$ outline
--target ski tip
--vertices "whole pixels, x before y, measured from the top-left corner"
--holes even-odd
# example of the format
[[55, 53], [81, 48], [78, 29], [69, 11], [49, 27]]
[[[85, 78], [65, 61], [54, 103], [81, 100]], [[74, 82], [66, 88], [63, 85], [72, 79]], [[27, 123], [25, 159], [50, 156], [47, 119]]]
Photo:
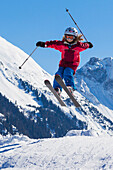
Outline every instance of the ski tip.
[[49, 80], [44, 80], [45, 85], [46, 84], [50, 84]]
[[58, 78], [60, 78], [60, 76], [61, 75], [57, 74], [55, 75], [55, 79]]

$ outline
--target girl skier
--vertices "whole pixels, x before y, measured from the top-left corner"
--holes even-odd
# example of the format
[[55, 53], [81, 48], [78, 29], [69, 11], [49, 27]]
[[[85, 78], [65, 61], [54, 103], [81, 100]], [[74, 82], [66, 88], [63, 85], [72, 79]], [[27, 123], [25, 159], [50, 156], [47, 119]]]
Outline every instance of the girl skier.
[[[44, 47], [49, 48], [53, 48], [60, 51], [61, 53], [61, 59], [59, 63], [59, 67], [57, 72], [55, 73], [60, 75], [62, 79], [64, 79], [66, 85], [72, 94], [75, 89], [76, 89], [74, 81], [74, 75], [80, 62], [80, 52], [85, 50], [88, 48], [92, 48], [93, 46], [91, 42], [80, 42], [84, 39], [80, 38], [83, 36], [80, 34], [77, 33], [79, 32], [75, 29], [77, 28], [70, 27], [65, 30], [64, 35], [62, 41], [56, 40], [52, 41], [48, 41], [44, 42], [38, 41], [36, 44], [36, 46]], [[57, 83], [55, 79], [54, 78], [53, 87], [57, 92], [60, 96], [60, 94], [62, 90], [61, 86]]]

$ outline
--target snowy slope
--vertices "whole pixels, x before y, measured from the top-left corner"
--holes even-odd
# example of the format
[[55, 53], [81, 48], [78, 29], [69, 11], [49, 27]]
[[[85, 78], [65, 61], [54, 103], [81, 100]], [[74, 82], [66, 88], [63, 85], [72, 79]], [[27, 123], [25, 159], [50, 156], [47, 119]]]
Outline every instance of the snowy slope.
[[20, 137], [16, 136], [14, 137], [1, 137], [0, 140], [0, 169], [11, 169], [15, 170], [19, 169], [24, 170], [24, 169], [41, 170], [53, 170], [60, 169], [64, 170], [68, 169], [69, 170], [73, 170], [77, 169], [84, 170], [111, 169], [113, 169], [113, 137], [90, 137], [82, 136], [70, 137], [66, 137], [54, 139], [40, 139], [36, 140], [30, 139], [26, 137]]
[[[55, 136], [57, 137], [62, 136], [67, 133], [68, 130], [74, 128], [81, 129], [86, 127], [86, 123], [82, 120], [78, 121], [77, 117], [75, 122], [74, 118], [77, 114], [74, 108], [72, 116], [70, 109], [66, 108], [62, 108], [54, 96], [50, 92], [44, 84], [44, 80], [48, 78], [51, 82], [53, 78], [46, 72], [31, 58], [28, 60], [21, 70], [19, 70], [19, 67], [28, 56], [28, 55], [21, 50], [5, 40], [0, 36], [0, 92], [2, 95], [1, 99], [1, 103], [3, 103], [0, 107], [0, 112], [6, 117], [6, 122], [0, 119], [1, 125], [0, 130], [4, 132], [5, 131], [11, 128], [14, 126], [19, 133], [23, 133], [27, 136], [30, 132], [29, 137], [37, 138], [40, 137], [48, 137]], [[19, 126], [18, 120], [23, 119], [23, 124], [21, 120], [20, 125]], [[12, 126], [12, 127], [8, 128], [8, 121]], [[19, 116], [13, 115], [17, 111]], [[7, 102], [4, 96], [9, 100]], [[14, 111], [17, 107], [19, 110]], [[7, 128], [5, 128], [5, 124], [7, 124]], [[29, 118], [27, 121], [25, 117]], [[32, 129], [34, 131], [31, 131], [31, 127]], [[24, 114], [24, 117], [21, 115]], [[10, 110], [9, 112], [9, 108], [11, 108]], [[39, 133], [39, 135], [36, 134]], [[5, 104], [6, 101], [6, 106]]]
[[25, 107], [26, 104], [30, 104], [37, 105], [37, 104], [31, 95], [27, 94], [25, 94], [25, 92], [20, 89], [19, 91], [18, 87], [19, 85], [17, 79], [20, 78], [25, 81], [32, 83], [33, 86], [42, 89], [44, 86], [44, 82], [43, 84], [44, 79], [48, 78], [51, 79], [51, 76], [46, 72], [31, 58], [29, 58], [29, 60], [23, 67], [23, 69], [19, 70], [19, 67], [28, 56], [28, 55], [18, 48], [14, 46], [1, 37], [0, 38], [0, 76], [1, 82], [0, 87], [0, 91], [12, 101], [15, 102], [16, 99], [19, 103], [18, 104]]
[[[0, 92], [2, 95], [1, 102], [5, 102], [0, 106], [0, 113], [4, 115], [4, 119], [0, 117], [0, 128], [5, 131], [11, 128], [14, 129], [18, 132], [27, 135], [32, 138], [53, 137], [59, 137], [63, 136], [70, 130], [83, 130], [83, 129], [92, 131], [92, 128], [95, 132], [95, 136], [102, 135], [113, 135], [113, 115], [112, 98], [113, 100], [112, 82], [113, 75], [111, 74], [110, 69], [113, 70], [113, 62], [112, 58], [101, 61], [98, 59], [93, 58], [85, 66], [80, 69], [76, 75], [75, 82], [76, 82], [77, 90], [74, 94], [77, 101], [81, 104], [82, 108], [80, 109], [76, 109], [73, 104], [64, 92], [62, 94], [63, 98], [67, 105], [67, 107], [61, 107], [55, 98], [45, 86], [43, 82], [46, 78], [52, 81], [53, 77], [45, 71], [31, 58], [28, 60], [21, 70], [18, 68], [28, 56], [27, 54], [4, 39], [0, 36]], [[19, 122], [23, 124], [19, 125], [18, 120], [24, 120]], [[18, 115], [13, 115], [17, 107], [16, 114]], [[38, 131], [41, 133], [37, 136]], [[96, 77], [94, 73], [97, 73]], [[6, 124], [7, 124], [7, 128], [5, 128]], [[9, 101], [4, 98], [6, 97]], [[44, 130], [42, 133], [42, 128]], [[33, 128], [33, 131], [30, 130]], [[102, 75], [106, 75], [105, 77]], [[6, 105], [4, 104], [6, 101]], [[8, 128], [9, 124], [10, 128]], [[24, 116], [23, 118], [22, 113]], [[107, 96], [107, 98], [104, 97]], [[21, 111], [21, 113], [18, 112]], [[23, 127], [23, 129], [20, 128]]]
[[[75, 78], [75, 82], [78, 90], [74, 92], [75, 97], [82, 107], [81, 109], [76, 109], [73, 104], [64, 92], [62, 93], [63, 98], [67, 105], [67, 107], [61, 107], [55, 98], [44, 85], [43, 81], [49, 78], [52, 82], [53, 77], [46, 72], [36, 63], [35, 63], [31, 57], [24, 66], [22, 70], [17, 69], [28, 56], [27, 54], [4, 39], [0, 36], [0, 135], [0, 160], [0, 169], [40, 169], [38, 170], [45, 169], [79, 169], [83, 170], [88, 169], [113, 169], [113, 107], [112, 103], [113, 99], [113, 58], [107, 58], [103, 60], [96, 58], [91, 58], [89, 62], [85, 66], [78, 70]], [[17, 135], [18, 133], [28, 135], [30, 138], [23, 135]], [[62, 137], [63, 138], [55, 138], [53, 137]], [[8, 134], [7, 136], [1, 136]], [[29, 139], [31, 138], [37, 138], [35, 139]], [[48, 138], [46, 139], [40, 139], [42, 138]]]

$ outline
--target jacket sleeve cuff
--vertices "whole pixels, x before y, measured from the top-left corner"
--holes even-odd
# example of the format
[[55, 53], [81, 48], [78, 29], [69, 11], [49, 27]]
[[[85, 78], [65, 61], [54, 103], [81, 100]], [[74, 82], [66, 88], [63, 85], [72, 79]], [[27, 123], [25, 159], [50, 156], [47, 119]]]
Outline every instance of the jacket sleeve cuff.
[[92, 48], [93, 46], [94, 45], [90, 42], [86, 42], [89, 44], [89, 48]]
[[48, 47], [48, 41], [45, 42], [45, 47]]

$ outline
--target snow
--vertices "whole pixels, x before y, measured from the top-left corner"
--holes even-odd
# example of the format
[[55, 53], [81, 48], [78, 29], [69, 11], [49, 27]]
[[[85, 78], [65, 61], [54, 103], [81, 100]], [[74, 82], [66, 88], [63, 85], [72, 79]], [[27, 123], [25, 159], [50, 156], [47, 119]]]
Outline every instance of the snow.
[[[67, 169], [84, 169], [82, 170], [89, 169], [113, 169], [113, 130], [109, 131], [110, 127], [112, 130], [113, 112], [113, 106], [112, 102], [113, 98], [112, 92], [112, 88], [107, 92], [107, 86], [103, 86], [105, 80], [105, 76], [103, 80], [101, 85], [98, 78], [99, 74], [98, 73], [96, 79], [89, 74], [88, 70], [95, 73], [95, 69], [106, 69], [107, 77], [109, 81], [113, 79], [113, 58], [106, 58], [102, 61], [97, 58], [93, 58], [87, 66], [88, 67], [83, 67], [83, 73], [89, 76], [89, 78], [82, 75], [76, 80], [77, 91], [74, 92], [75, 97], [80, 104], [82, 105], [82, 109], [76, 109], [69, 100], [63, 90], [62, 96], [65, 101], [67, 101], [68, 105], [67, 107], [61, 107], [56, 99], [45, 86], [43, 82], [45, 79], [49, 79], [52, 83], [54, 77], [50, 75], [45, 71], [31, 58], [27, 61], [20, 71], [18, 67], [24, 62], [28, 55], [21, 50], [5, 40], [0, 36], [0, 92], [19, 107], [20, 106], [23, 111], [32, 111], [37, 107], [42, 106], [41, 101], [37, 102], [32, 92], [26, 93], [18, 80], [21, 79], [26, 82], [27, 82], [35, 88], [41, 93], [45, 95], [48, 101], [50, 100], [62, 110], [68, 117], [73, 118], [73, 116], [82, 121], [86, 122], [88, 126], [88, 130], [72, 130], [67, 133], [65, 137], [61, 138], [43, 139], [36, 139], [38, 140], [30, 139], [25, 136], [21, 136], [17, 135], [13, 136], [8, 135], [4, 137], [0, 135], [0, 169], [31, 169], [35, 170], [39, 169]], [[0, 119], [4, 120], [4, 115], [0, 112]], [[28, 107], [32, 105], [36, 107]], [[27, 118], [27, 112], [25, 113]], [[17, 128], [13, 126], [14, 129]]]
[[108, 58], [110, 59], [106, 58], [103, 60], [104, 66], [105, 67], [107, 67], [107, 73], [110, 79], [113, 79], [113, 62], [112, 57], [110, 57]]
[[0, 114], [0, 118], [3, 118], [4, 116], [1, 112]]
[[82, 170], [107, 169], [113, 169], [113, 137], [105, 137], [83, 136], [69, 136], [61, 138], [55, 139], [41, 139], [33, 140], [35, 139], [30, 139], [24, 136], [22, 137], [16, 136], [12, 136], [14, 137], [1, 137], [0, 140], [0, 168], [3, 169], [14, 169], [12, 170], [20, 169], [25, 170], [23, 169], [43, 170], [50, 169], [48, 170], [59, 169], [66, 170], [70, 169], [73, 170], [78, 169]]
[[[10, 43], [1, 37], [0, 38], [0, 76], [1, 80], [0, 87], [0, 92], [4, 95], [11, 101], [14, 103], [17, 103], [18, 107], [20, 107], [24, 110], [28, 109], [32, 111], [33, 111], [33, 107], [30, 108], [29, 105], [35, 106], [37, 107], [42, 105], [42, 103], [36, 101], [32, 93], [25, 93], [25, 92], [21, 87], [18, 81], [20, 78], [24, 81], [28, 82], [41, 93], [45, 94], [48, 100], [52, 100], [52, 102], [58, 106], [69, 116], [72, 116], [68, 113], [71, 111], [73, 115], [76, 115], [78, 119], [84, 120], [84, 115], [81, 115], [73, 106], [66, 108], [61, 108], [57, 100], [44, 85], [44, 81], [45, 79], [49, 79], [52, 84], [53, 78], [54, 77], [50, 75], [45, 71], [30, 57], [21, 70], [20, 71], [19, 67], [28, 56], [27, 54], [20, 49]], [[112, 110], [112, 102], [111, 97], [109, 100], [109, 93], [105, 93], [105, 92], [104, 88], [102, 94], [101, 86], [98, 84], [95, 85], [95, 83], [89, 80], [88, 81], [85, 78], [85, 82], [82, 78], [82, 83], [78, 86], [80, 86], [80, 93], [82, 90], [82, 95], [78, 92], [75, 91], [75, 95], [77, 98], [78, 102], [79, 102], [83, 105], [85, 104], [85, 100], [84, 96], [89, 99], [89, 101], [93, 103], [96, 107], [102, 111], [104, 111], [100, 105], [102, 102], [103, 107], [107, 106], [111, 108]], [[103, 65], [108, 68], [108, 76], [109, 74], [111, 79], [112, 75], [111, 73], [110, 75], [110, 68], [113, 68], [113, 61], [111, 57], [109, 60], [105, 59], [102, 62], [100, 59], [96, 58], [91, 58], [93, 59], [89, 62], [93, 65], [87, 65], [93, 70], [96, 67], [101, 67], [103, 63]], [[108, 109], [106, 109], [110, 111], [108, 115], [106, 110], [102, 113], [106, 116], [111, 119], [113, 111]], [[65, 93], [63, 91], [62, 95], [65, 100], [67, 97]], [[84, 71], [87, 75], [87, 71], [85, 67], [83, 67]], [[105, 96], [108, 96], [106, 101]], [[39, 50], [37, 49], [38, 50], [34, 52], [36, 53]], [[92, 64], [94, 64], [95, 61], [95, 65]], [[94, 87], [96, 86], [97, 88]], [[46, 94], [45, 92], [46, 89]]]
[[106, 58], [102, 60], [94, 57], [92, 58], [91, 58], [89, 62], [81, 68], [79, 73], [78, 74], [78, 79], [77, 77], [78, 85], [78, 89], [81, 94], [88, 99], [91, 103], [95, 105], [98, 110], [109, 119], [110, 119], [113, 121], [113, 85], [113, 58], [111, 57]]
[[[41, 105], [41, 103], [37, 103], [31, 93], [27, 94], [22, 88], [17, 88], [20, 86], [18, 80], [16, 79], [20, 78], [25, 81], [30, 83], [31, 84], [36, 88], [40, 89], [41, 92], [43, 87], [44, 90], [45, 88], [43, 81], [44, 83], [44, 80], [49, 78], [51, 81], [52, 77], [45, 71], [31, 58], [27, 61], [21, 70], [20, 71], [19, 67], [25, 60], [28, 56], [28, 55], [18, 48], [5, 40], [1, 36], [0, 39], [0, 77], [1, 81], [0, 86], [0, 92], [4, 95], [11, 101], [14, 103], [18, 102], [17, 103], [19, 107], [20, 105], [22, 109], [28, 109], [28, 105], [35, 105], [36, 107], [40, 105]], [[31, 111], [33, 109], [32, 107]]]

